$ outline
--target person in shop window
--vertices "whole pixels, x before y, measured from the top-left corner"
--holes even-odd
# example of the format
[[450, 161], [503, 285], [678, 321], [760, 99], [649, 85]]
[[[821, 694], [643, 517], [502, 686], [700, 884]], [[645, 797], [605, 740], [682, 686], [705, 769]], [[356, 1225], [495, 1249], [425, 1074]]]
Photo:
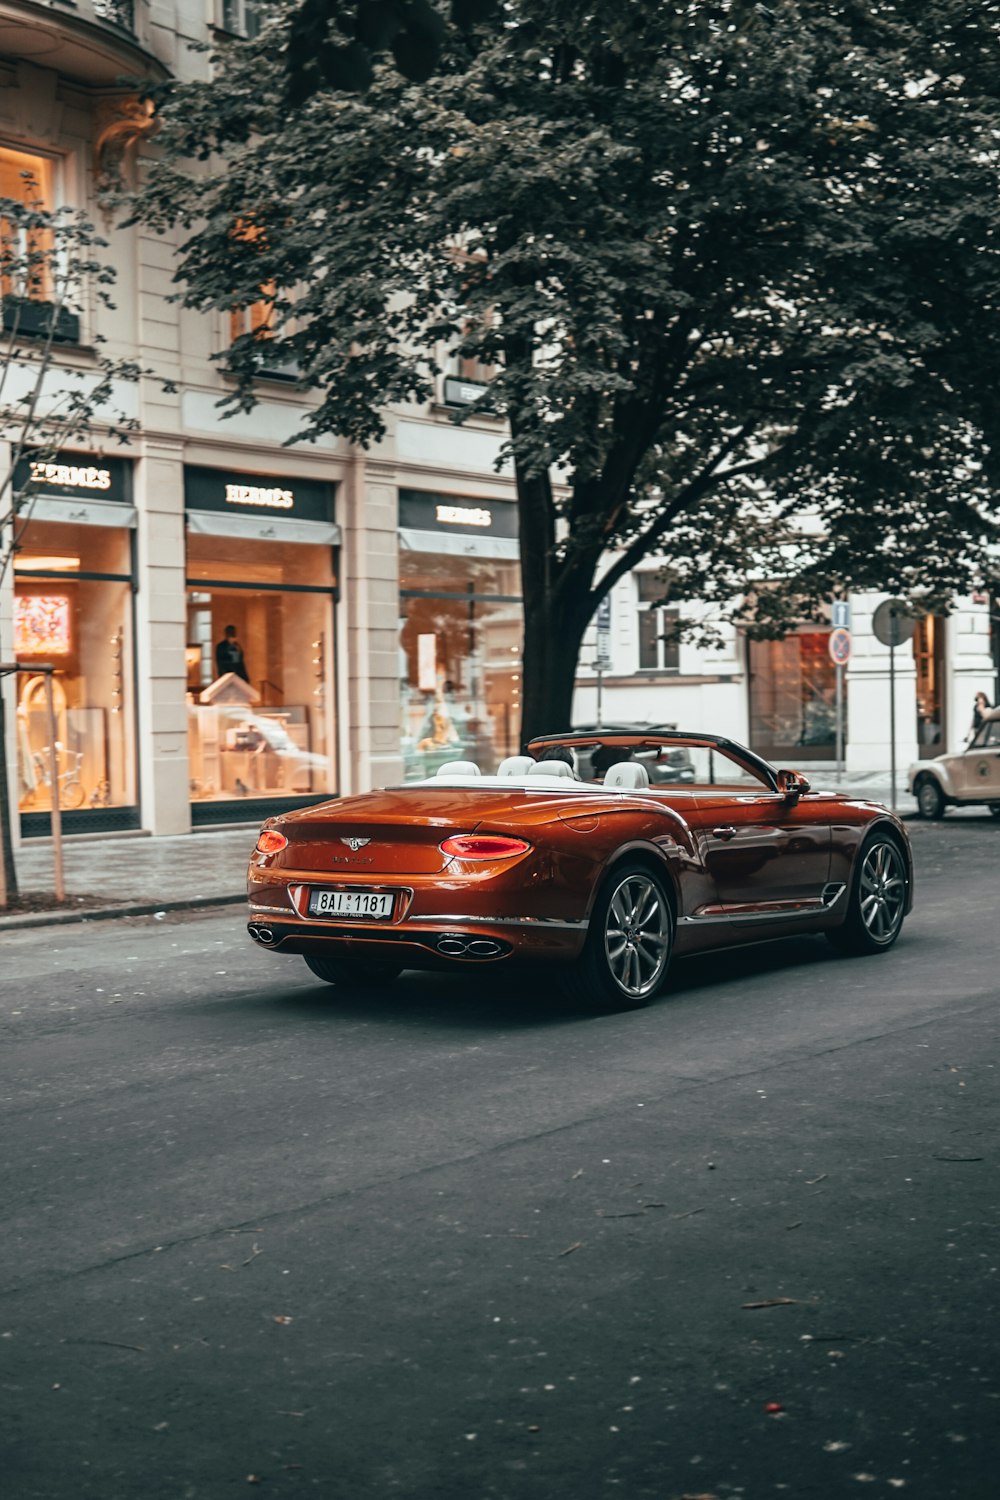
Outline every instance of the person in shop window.
[[225, 627], [223, 637], [217, 644], [215, 650], [216, 669], [217, 677], [221, 677], [230, 671], [249, 683], [249, 679], [243, 649], [238, 640], [236, 627], [231, 624]]

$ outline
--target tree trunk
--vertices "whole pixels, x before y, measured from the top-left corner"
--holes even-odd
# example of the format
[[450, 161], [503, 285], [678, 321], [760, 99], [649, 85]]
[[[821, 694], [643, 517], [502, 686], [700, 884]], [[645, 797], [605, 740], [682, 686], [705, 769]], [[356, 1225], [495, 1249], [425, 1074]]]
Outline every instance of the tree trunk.
[[571, 726], [573, 696], [580, 648], [589, 620], [589, 590], [567, 601], [553, 590], [532, 598], [526, 585], [524, 601], [524, 649], [522, 671], [522, 746], [536, 735], [568, 731]]
[[0, 905], [14, 903], [19, 895], [13, 849], [12, 830], [10, 824], [9, 790], [6, 753], [5, 700], [0, 682], [0, 851], [2, 855], [5, 893], [5, 899]]

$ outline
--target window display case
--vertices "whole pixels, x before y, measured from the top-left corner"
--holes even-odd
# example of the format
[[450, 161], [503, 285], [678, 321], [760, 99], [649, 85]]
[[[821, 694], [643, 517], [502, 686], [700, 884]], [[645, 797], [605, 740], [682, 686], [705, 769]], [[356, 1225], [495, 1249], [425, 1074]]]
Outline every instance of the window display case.
[[520, 727], [520, 664], [523, 623], [517, 562], [410, 553], [401, 557], [400, 659], [401, 663], [401, 746], [406, 780], [433, 775], [440, 764], [451, 759], [471, 759], [484, 766], [517, 752]]
[[265, 542], [188, 533], [187, 676], [189, 772], [192, 815], [196, 822], [212, 820], [212, 805], [249, 799], [268, 800], [328, 796], [336, 790], [333, 744], [333, 579], [331, 547], [297, 543]]
[[[128, 528], [29, 520], [15, 562], [14, 632], [15, 658], [22, 669], [16, 679], [17, 788], [24, 832], [47, 832], [53, 797], [50, 744], [52, 739], [43, 674], [31, 671], [32, 663], [52, 664], [60, 808], [68, 814], [92, 814], [111, 809], [119, 809], [121, 826], [134, 826], [137, 816], [135, 748], [133, 708], [131, 541]], [[70, 830], [84, 831], [89, 822], [72, 818]]]

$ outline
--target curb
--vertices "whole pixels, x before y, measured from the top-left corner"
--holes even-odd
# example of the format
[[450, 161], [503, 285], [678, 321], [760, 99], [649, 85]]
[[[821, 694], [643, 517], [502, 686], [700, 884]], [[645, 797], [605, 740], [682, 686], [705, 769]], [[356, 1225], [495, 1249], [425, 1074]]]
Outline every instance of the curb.
[[246, 893], [236, 895], [201, 897], [170, 901], [131, 903], [88, 909], [32, 913], [11, 917], [0, 917], [0, 931], [69, 924], [82, 922], [111, 920], [128, 916], [152, 915], [157, 913], [201, 909], [246, 903]]

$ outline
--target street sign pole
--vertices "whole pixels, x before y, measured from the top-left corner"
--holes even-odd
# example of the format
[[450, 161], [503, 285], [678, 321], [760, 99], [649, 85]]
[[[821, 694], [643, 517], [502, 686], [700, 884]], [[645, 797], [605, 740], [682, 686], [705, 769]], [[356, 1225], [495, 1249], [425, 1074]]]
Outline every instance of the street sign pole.
[[883, 645], [889, 647], [890, 727], [890, 763], [891, 807], [894, 812], [897, 806], [897, 733], [895, 699], [895, 652], [897, 647], [909, 641], [913, 636], [917, 617], [904, 599], [890, 598], [881, 602], [873, 614], [872, 627], [876, 639]]
[[610, 664], [611, 598], [606, 595], [601, 599], [596, 612], [596, 654], [595, 665], [597, 677], [596, 723], [598, 728], [602, 727], [603, 694], [603, 672]]
[[896, 723], [895, 700], [895, 655], [896, 647], [893, 642], [890, 646], [890, 749], [891, 767], [890, 774], [891, 796], [891, 808], [895, 813], [897, 806], [896, 773]]
[[849, 605], [844, 601], [834, 601], [833, 612], [834, 626], [828, 638], [829, 656], [835, 667], [835, 733], [836, 781], [840, 783], [843, 773], [844, 747], [844, 670], [851, 657], [852, 645]]

